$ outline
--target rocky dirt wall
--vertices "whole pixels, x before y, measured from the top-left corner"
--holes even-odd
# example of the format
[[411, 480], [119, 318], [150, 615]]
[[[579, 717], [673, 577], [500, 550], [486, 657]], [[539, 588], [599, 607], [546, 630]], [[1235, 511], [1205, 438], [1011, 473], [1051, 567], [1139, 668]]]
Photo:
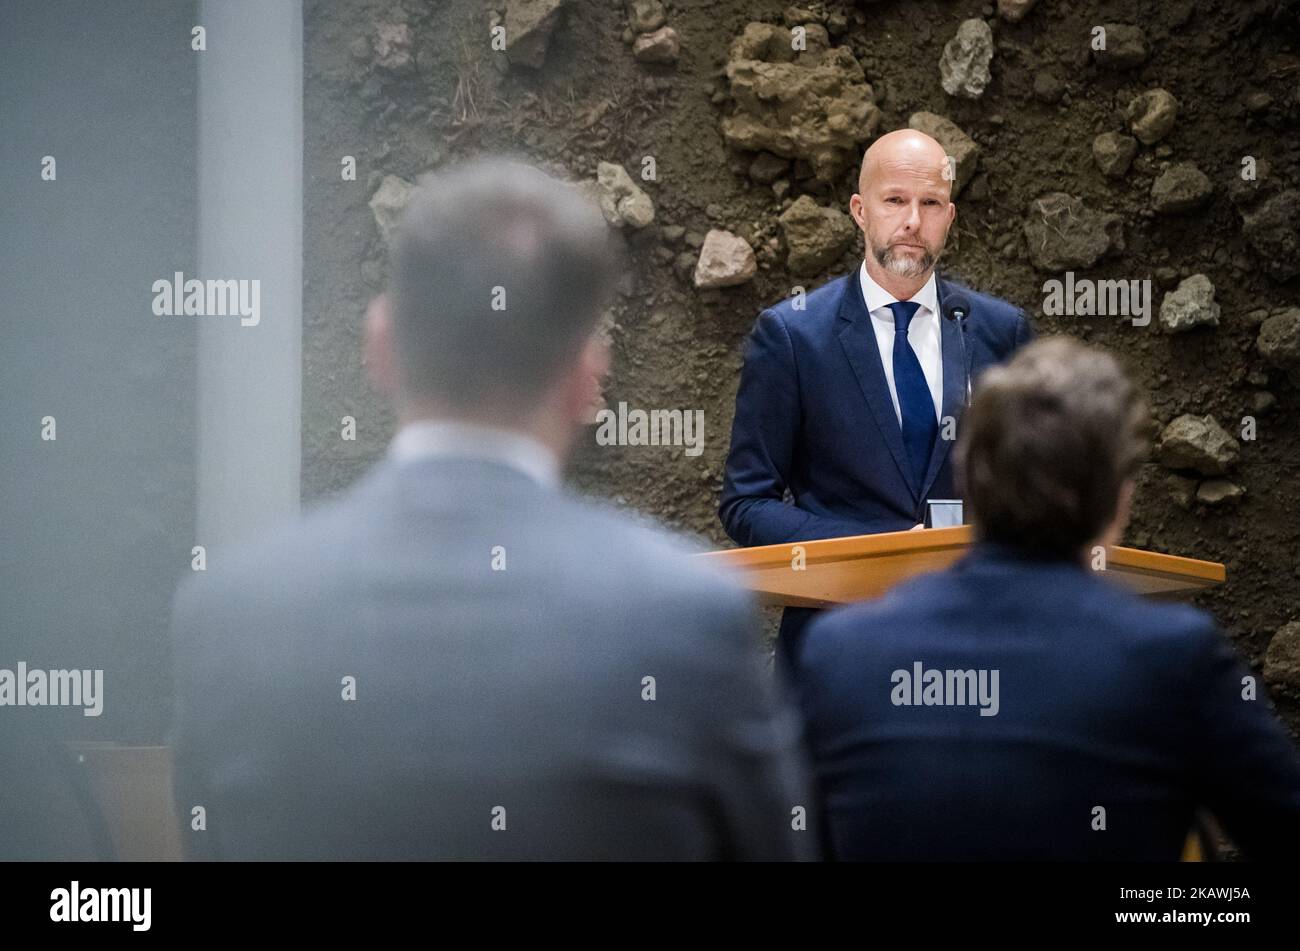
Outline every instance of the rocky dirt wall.
[[[343, 487], [382, 452], [392, 424], [385, 409], [365, 388], [358, 351], [360, 315], [385, 278], [385, 235], [408, 187], [423, 172], [488, 150], [520, 153], [602, 197], [613, 239], [625, 243], [631, 268], [609, 314], [617, 361], [605, 395], [611, 407], [702, 410], [705, 440], [698, 456], [679, 446], [597, 446], [594, 429], [572, 464], [573, 483], [719, 545], [725, 541], [715, 515], [745, 334], [762, 307], [856, 267], [862, 239], [846, 215], [862, 149], [878, 134], [911, 124], [941, 139], [954, 159], [959, 214], [943, 265], [950, 275], [1026, 308], [1040, 333], [1067, 333], [1119, 352], [1149, 393], [1160, 426], [1156, 449], [1143, 473], [1128, 544], [1226, 562], [1230, 583], [1201, 597], [1268, 680], [1293, 724], [1300, 707], [1300, 238], [1300, 3], [1272, 0], [1141, 2], [941, 2], [814, 3], [561, 0], [311, 1], [306, 9], [306, 290], [304, 328], [304, 494], [310, 498]], [[1097, 289], [1147, 314], [1097, 314], [1078, 281], [1123, 281]], [[358, 440], [339, 439], [344, 415], [358, 420]], [[356, 161], [355, 181], [342, 176], [346, 155]], [[504, 26], [504, 49], [493, 48], [495, 26]]]

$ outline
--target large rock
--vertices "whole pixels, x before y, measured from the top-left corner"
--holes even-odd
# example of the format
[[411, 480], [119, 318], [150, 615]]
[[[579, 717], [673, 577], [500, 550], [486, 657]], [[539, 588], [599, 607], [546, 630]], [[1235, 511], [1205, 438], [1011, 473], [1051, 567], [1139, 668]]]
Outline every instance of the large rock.
[[743, 238], [723, 230], [711, 229], [705, 237], [694, 272], [694, 283], [697, 288], [716, 288], [739, 285], [748, 282], [756, 274], [757, 264], [753, 250]]
[[1125, 24], [1104, 24], [1106, 46], [1104, 50], [1092, 50], [1093, 60], [1102, 68], [1119, 71], [1131, 69], [1141, 65], [1147, 57], [1147, 49], [1143, 32], [1139, 27]]
[[1178, 102], [1174, 96], [1164, 89], [1157, 88], [1143, 92], [1131, 100], [1125, 111], [1125, 117], [1135, 137], [1144, 144], [1151, 145], [1168, 135], [1172, 130], [1176, 120], [1178, 111]]
[[1242, 235], [1261, 258], [1263, 267], [1270, 276], [1279, 281], [1286, 281], [1300, 274], [1300, 190], [1287, 189], [1272, 196], [1252, 211], [1244, 213]]
[[1108, 252], [1123, 250], [1124, 244], [1121, 219], [1118, 214], [1097, 212], [1086, 207], [1079, 198], [1058, 192], [1045, 195], [1030, 202], [1023, 228], [1031, 260], [1039, 269], [1056, 272], [1089, 267]]
[[1208, 177], [1192, 162], [1183, 162], [1172, 165], [1159, 175], [1153, 183], [1151, 194], [1155, 211], [1159, 213], [1181, 213], [1198, 209], [1208, 202], [1213, 192], [1213, 187]]
[[1099, 134], [1093, 141], [1092, 150], [1094, 160], [1104, 176], [1114, 179], [1122, 178], [1127, 173], [1138, 150], [1138, 144], [1135, 138], [1112, 131]]
[[819, 182], [836, 182], [847, 167], [860, 159], [862, 144], [874, 136], [882, 118], [862, 69], [848, 47], [823, 48], [819, 42], [825, 31], [818, 34], [809, 27], [807, 50], [795, 51], [791, 46], [791, 32], [783, 26], [751, 22], [733, 43], [725, 70], [736, 111], [721, 120], [722, 135], [731, 148], [754, 152], [766, 150], [784, 158], [807, 160]]
[[1183, 332], [1202, 325], [1218, 326], [1221, 308], [1215, 301], [1215, 288], [1206, 274], [1196, 274], [1181, 281], [1175, 290], [1166, 294], [1160, 307], [1159, 318], [1161, 324], [1167, 332], [1174, 333]]
[[1163, 430], [1158, 449], [1159, 461], [1170, 469], [1189, 469], [1206, 476], [1224, 475], [1238, 459], [1240, 444], [1209, 415], [1201, 416], [1186, 414], [1176, 418]]
[[994, 51], [992, 30], [984, 20], [976, 18], [962, 21], [954, 38], [945, 45], [940, 62], [941, 85], [948, 95], [975, 100], [982, 95], [991, 79], [990, 66]]
[[835, 263], [860, 233], [852, 218], [837, 209], [819, 206], [810, 196], [804, 195], [795, 201], [779, 218], [789, 252], [788, 267], [794, 274], [813, 275]]
[[674, 64], [680, 56], [680, 43], [678, 35], [672, 27], [664, 26], [652, 32], [637, 36], [633, 46], [634, 58], [640, 62], [660, 64]]
[[397, 176], [387, 175], [382, 179], [379, 187], [368, 203], [385, 246], [391, 245], [391, 237], [414, 188], [413, 184]]
[[979, 146], [954, 123], [945, 117], [929, 112], [918, 112], [909, 117], [909, 128], [923, 132], [938, 141], [955, 164], [955, 176], [952, 189], [952, 198], [956, 197], [975, 174], [980, 152]]
[[597, 168], [597, 182], [599, 189], [599, 204], [606, 220], [613, 227], [620, 228], [627, 226], [634, 229], [640, 229], [650, 224], [654, 219], [654, 207], [650, 198], [633, 180], [620, 164], [600, 161]]
[[1266, 651], [1263, 672], [1265, 680], [1270, 684], [1300, 690], [1300, 621], [1292, 621], [1278, 629], [1270, 640]]
[[550, 36], [555, 27], [566, 0], [508, 0], [504, 21], [507, 57], [510, 63], [539, 69], [544, 64]]
[[1269, 365], [1287, 372], [1293, 384], [1300, 386], [1300, 308], [1291, 308], [1266, 319], [1261, 323], [1256, 344], [1258, 352]]

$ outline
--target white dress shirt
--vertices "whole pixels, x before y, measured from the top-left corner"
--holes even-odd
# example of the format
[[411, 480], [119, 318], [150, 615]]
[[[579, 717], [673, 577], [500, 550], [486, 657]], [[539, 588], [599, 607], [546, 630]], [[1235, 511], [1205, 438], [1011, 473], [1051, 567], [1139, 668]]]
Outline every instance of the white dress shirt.
[[398, 462], [433, 457], [467, 458], [498, 462], [520, 471], [541, 485], [552, 488], [558, 486], [560, 471], [559, 461], [551, 450], [534, 438], [518, 431], [459, 421], [437, 420], [419, 420], [401, 427], [389, 447], [389, 457]]
[[[908, 300], [920, 304], [908, 327], [908, 341], [916, 354], [933, 399], [937, 422], [942, 419], [943, 387], [941, 334], [940, 318], [938, 313], [936, 279], [933, 272], [924, 286]], [[860, 280], [864, 299], [871, 318], [885, 375], [897, 418], [901, 427], [901, 411], [895, 384], [893, 363], [894, 329], [894, 316], [888, 305], [898, 300], [869, 276], [865, 262], [860, 266]]]

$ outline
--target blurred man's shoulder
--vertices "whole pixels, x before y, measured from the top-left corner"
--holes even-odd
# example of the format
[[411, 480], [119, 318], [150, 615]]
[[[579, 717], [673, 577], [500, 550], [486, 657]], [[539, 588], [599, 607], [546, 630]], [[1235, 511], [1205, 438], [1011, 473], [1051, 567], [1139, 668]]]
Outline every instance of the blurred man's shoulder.
[[1108, 579], [1097, 578], [1098, 599], [1105, 613], [1133, 644], [1160, 651], [1169, 650], [1180, 652], [1201, 650], [1224, 636], [1211, 613], [1191, 604], [1157, 599], [1141, 595]]
[[1079, 629], [1088, 631], [1090, 649], [1113, 651], [1115, 656], [1140, 664], [1151, 674], [1160, 669], [1178, 679], [1185, 672], [1183, 665], [1192, 658], [1202, 656], [1224, 639], [1224, 635], [1214, 617], [1208, 612], [1189, 603], [1155, 598], [1138, 593], [1114, 577], [1098, 571], [1086, 570], [1079, 573], [1081, 584], [1070, 595], [1044, 607], [1042, 616], [1059, 618]]
[[349, 532], [356, 530], [358, 510], [352, 499], [354, 489], [309, 505], [300, 515], [284, 516], [267, 524], [257, 533], [232, 544], [207, 546], [191, 563], [192, 572], [177, 586], [176, 605], [209, 610], [216, 604], [228, 609], [238, 604], [251, 605], [262, 595], [279, 598], [287, 595], [310, 596], [309, 586], [313, 579], [329, 585], [326, 565], [348, 550]]
[[[1196, 650], [1205, 647], [1206, 639], [1220, 636], [1215, 620], [1208, 612], [1189, 604], [1146, 597], [1124, 587], [1122, 583], [1090, 571], [1077, 571], [1064, 575], [1052, 575], [1059, 583], [1051, 585], [1052, 597], [1039, 600], [1036, 611], [1032, 600], [1041, 597], [1030, 584], [1019, 588], [1026, 602], [1025, 619], [1036, 617], [1045, 624], [1053, 618], [1068, 618], [1070, 624], [1089, 626], [1100, 637], [1105, 636], [1136, 649]], [[807, 637], [830, 645], [841, 640], [859, 642], [868, 631], [875, 640], [892, 636], [907, 638], [928, 622], [950, 624], [953, 617], [970, 616], [972, 625], [978, 623], [982, 604], [978, 591], [963, 581], [960, 567], [928, 573], [904, 580], [878, 599], [831, 610], [815, 621]]]
[[566, 494], [561, 497], [567, 522], [576, 537], [584, 539], [594, 560], [617, 567], [639, 585], [662, 592], [672, 591], [684, 597], [720, 598], [732, 605], [744, 605], [747, 597], [735, 578], [698, 557], [708, 547], [697, 539], [670, 531], [648, 515], [618, 508], [606, 501]]

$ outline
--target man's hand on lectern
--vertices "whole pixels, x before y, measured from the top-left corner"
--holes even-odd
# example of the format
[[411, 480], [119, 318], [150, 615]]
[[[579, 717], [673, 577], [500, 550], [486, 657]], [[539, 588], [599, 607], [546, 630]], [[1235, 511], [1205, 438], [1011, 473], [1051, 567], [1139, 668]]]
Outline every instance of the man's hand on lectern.
[[913, 527], [908, 531], [913, 531], [920, 530], [924, 528], [924, 524], [918, 524]]

